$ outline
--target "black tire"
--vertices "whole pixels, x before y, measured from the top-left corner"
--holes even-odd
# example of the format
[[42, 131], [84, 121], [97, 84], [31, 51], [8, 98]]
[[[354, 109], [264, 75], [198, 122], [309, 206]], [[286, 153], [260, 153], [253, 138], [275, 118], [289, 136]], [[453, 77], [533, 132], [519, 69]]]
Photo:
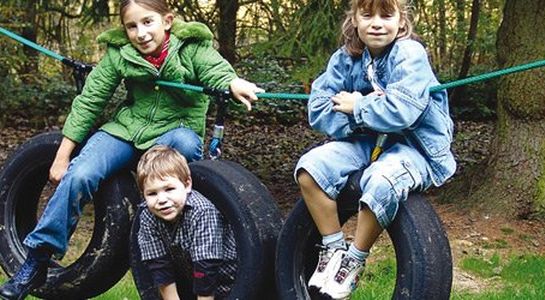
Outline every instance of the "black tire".
[[[443, 229], [439, 218], [431, 205], [421, 194], [413, 193], [406, 202], [401, 203], [396, 217], [387, 230], [395, 250], [397, 266], [396, 283], [391, 299], [449, 299], [452, 281], [452, 261], [448, 237]], [[307, 283], [315, 268], [319, 250], [314, 246], [321, 243], [321, 238], [302, 198], [296, 204], [286, 221], [281, 231], [277, 245], [276, 268], [277, 291], [279, 292], [279, 299], [285, 300], [292, 299], [310, 299], [307, 289]], [[341, 224], [345, 223], [349, 218], [357, 213], [359, 195], [361, 195], [356, 178], [361, 177], [361, 173], [351, 177], [350, 182], [338, 199], [338, 211]]]
[[[210, 199], [231, 225], [234, 230], [238, 256], [238, 267], [236, 280], [227, 299], [274, 299], [274, 252], [276, 248], [276, 241], [282, 225], [282, 218], [276, 203], [268, 190], [256, 177], [243, 167], [235, 163], [227, 161], [207, 160], [191, 163], [190, 166], [194, 188]], [[139, 214], [134, 219], [131, 234], [131, 270], [141, 298], [145, 300], [161, 299], [152, 284], [151, 278], [140, 258], [137, 242], [138, 222]], [[189, 286], [182, 291], [185, 296]]]
[[[112, 287], [128, 271], [128, 238], [130, 230], [131, 208], [131, 200], [139, 199], [132, 175], [126, 171], [117, 174], [102, 183], [94, 198], [94, 229], [88, 245], [83, 254], [71, 264], [65, 267], [57, 265], [50, 267], [46, 284], [33, 294], [42, 298], [57, 299], [76, 299], [92, 297], [100, 294]], [[48, 171], [63, 135], [58, 132], [50, 132], [35, 136], [20, 146], [5, 162], [0, 173], [0, 241], [0, 263], [4, 271], [11, 276], [20, 268], [26, 256], [26, 250], [22, 242], [24, 237], [36, 226], [39, 197], [47, 183]]]

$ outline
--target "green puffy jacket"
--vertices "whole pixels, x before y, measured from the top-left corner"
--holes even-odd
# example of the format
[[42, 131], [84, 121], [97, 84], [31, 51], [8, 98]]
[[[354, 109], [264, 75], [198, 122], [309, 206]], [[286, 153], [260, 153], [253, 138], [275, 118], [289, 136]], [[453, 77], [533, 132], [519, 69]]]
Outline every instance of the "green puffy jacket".
[[97, 37], [98, 42], [107, 44], [106, 54], [88, 76], [82, 93], [75, 98], [63, 129], [63, 135], [78, 143], [84, 139], [110, 99], [118, 85], [123, 80], [128, 91], [128, 97], [112, 119], [100, 128], [105, 131], [124, 140], [133, 142], [136, 148], [146, 149], [153, 145], [155, 139], [167, 131], [182, 126], [192, 129], [203, 139], [205, 128], [206, 115], [209, 103], [209, 97], [199, 93], [155, 85], [155, 80], [161, 80], [201, 85], [225, 89], [237, 75], [231, 66], [212, 46], [213, 33], [202, 23], [175, 20], [172, 26], [168, 56], [159, 70], [145, 60], [131, 44], [123, 28], [115, 28], [104, 32]]

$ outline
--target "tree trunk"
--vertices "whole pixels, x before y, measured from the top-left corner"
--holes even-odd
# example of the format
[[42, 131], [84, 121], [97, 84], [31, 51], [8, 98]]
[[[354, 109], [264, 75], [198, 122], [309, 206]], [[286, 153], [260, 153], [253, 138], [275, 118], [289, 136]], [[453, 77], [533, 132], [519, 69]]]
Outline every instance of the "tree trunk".
[[[36, 18], [37, 14], [35, 1], [29, 1], [26, 3], [25, 16], [25, 22], [27, 25], [23, 27], [21, 35], [25, 38], [33, 42], [37, 43], [37, 22]], [[27, 74], [34, 73], [38, 71], [38, 52], [32, 48], [24, 46], [23, 51], [27, 59], [22, 67], [21, 74]]]
[[[504, 215], [525, 218], [534, 216], [545, 217], [545, 90], [542, 85], [545, 77], [545, 67], [502, 77], [499, 82], [497, 114], [498, 118], [495, 136], [492, 144], [491, 155], [485, 166], [474, 172], [474, 176], [464, 176], [467, 194], [461, 196], [467, 199], [467, 203], [477, 203], [485, 209], [499, 211]], [[499, 67], [504, 68], [542, 59], [545, 51], [545, 0], [506, 0], [503, 20], [497, 35], [497, 46]]]
[[219, 51], [223, 57], [227, 59], [230, 63], [234, 63], [237, 59], [236, 52], [236, 21], [237, 13], [239, 8], [239, 4], [238, 0], [218, 0], [217, 3], [219, 10], [220, 17], [219, 20], [218, 33]]
[[445, 1], [443, 0], [438, 0], [436, 4], [438, 6], [439, 29], [438, 43], [439, 51], [439, 59], [438, 64], [442, 65], [445, 60], [446, 56], [446, 38], [447, 40], [446, 33], [446, 12]]
[[467, 29], [466, 14], [466, 0], [455, 0], [454, 4], [455, 6], [455, 11], [456, 25], [454, 29], [454, 33], [451, 35], [453, 39], [452, 44], [451, 54], [449, 57], [449, 63], [448, 67], [453, 67], [453, 64], [457, 63], [459, 55], [462, 51], [464, 43], [465, 38], [464, 33]]
[[[471, 61], [473, 50], [473, 45], [475, 41], [476, 37], [479, 18], [480, 4], [480, 0], [472, 0], [471, 16], [470, 25], [466, 46], [462, 60], [459, 74], [457, 79], [461, 79], [467, 77], [471, 65]], [[452, 91], [450, 99], [452, 103], [461, 104], [465, 97], [465, 86], [460, 86]]]

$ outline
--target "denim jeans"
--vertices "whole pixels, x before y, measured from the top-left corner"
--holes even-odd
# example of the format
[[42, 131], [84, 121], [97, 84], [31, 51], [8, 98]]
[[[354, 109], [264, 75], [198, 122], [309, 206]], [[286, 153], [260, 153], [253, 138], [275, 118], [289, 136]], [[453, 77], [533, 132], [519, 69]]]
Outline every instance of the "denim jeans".
[[310, 174], [321, 189], [332, 199], [336, 199], [347, 182], [349, 175], [360, 169], [365, 169], [360, 180], [360, 185], [363, 196], [359, 199], [360, 207], [366, 204], [375, 215], [380, 225], [385, 228], [393, 221], [399, 206], [399, 202], [407, 200], [410, 191], [428, 189], [432, 184], [429, 165], [423, 156], [415, 149], [406, 144], [397, 142], [387, 142], [384, 151], [375, 162], [370, 163], [370, 156], [375, 144], [375, 139], [370, 137], [361, 138], [330, 142], [313, 149], [301, 157], [296, 167], [294, 174], [296, 179], [299, 170], [304, 169]]
[[[93, 199], [93, 192], [96, 192], [101, 181], [123, 168], [128, 167], [135, 163], [141, 154], [141, 150], [137, 149], [129, 142], [117, 138], [103, 131], [98, 131], [92, 135], [75, 158], [71, 160], [66, 173], [48, 202], [40, 219], [34, 230], [28, 234], [24, 241], [25, 245], [31, 248], [46, 247], [55, 253], [62, 255], [66, 252], [70, 236], [76, 225], [84, 205]], [[167, 145], [177, 149], [190, 162], [202, 159], [202, 142], [198, 135], [190, 129], [184, 128], [176, 128], [162, 135], [156, 140], [156, 144]]]

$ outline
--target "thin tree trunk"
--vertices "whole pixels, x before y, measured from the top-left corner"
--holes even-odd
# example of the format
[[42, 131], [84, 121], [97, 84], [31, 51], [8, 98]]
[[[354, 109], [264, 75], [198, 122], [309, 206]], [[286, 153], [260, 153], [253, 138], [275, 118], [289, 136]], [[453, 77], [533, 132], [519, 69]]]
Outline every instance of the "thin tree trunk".
[[[470, 27], [467, 40], [465, 49], [461, 64], [460, 71], [457, 78], [461, 79], [467, 77], [471, 64], [471, 60], [472, 56], [474, 43], [476, 38], [479, 18], [480, 4], [480, 0], [473, 0], [472, 3], [471, 16]], [[454, 89], [451, 95], [451, 102], [460, 103], [465, 96], [465, 85]]]
[[239, 4], [238, 0], [218, 0], [217, 4], [219, 8], [220, 17], [219, 20], [218, 33], [219, 51], [222, 55], [225, 58], [231, 63], [235, 63], [237, 59], [236, 50], [236, 35], [237, 23], [236, 23], [238, 8], [239, 10]]
[[438, 46], [439, 48], [439, 56], [438, 65], [442, 65], [445, 60], [446, 56], [446, 38], [447, 40], [446, 33], [446, 12], [445, 1], [443, 0], [438, 0], [437, 3], [439, 11], [438, 10], [439, 26]]
[[465, 40], [466, 24], [466, 19], [465, 15], [466, 9], [466, 0], [455, 0], [455, 12], [456, 22], [455, 31], [453, 35], [452, 43], [453, 47], [452, 55], [450, 56], [451, 60], [449, 62], [449, 67], [453, 67], [452, 66], [453, 61], [458, 63], [459, 61], [458, 57], [455, 57], [455, 54], [458, 55], [462, 52], [462, 48], [464, 44], [463, 40]]
[[[27, 25], [23, 27], [21, 35], [25, 38], [33, 42], [37, 42], [37, 22], [36, 18], [37, 14], [35, 1], [26, 1], [25, 16], [25, 22]], [[23, 51], [27, 59], [24, 64], [21, 71], [22, 74], [28, 74], [33, 73], [38, 71], [38, 52], [32, 48], [24, 46]]]

